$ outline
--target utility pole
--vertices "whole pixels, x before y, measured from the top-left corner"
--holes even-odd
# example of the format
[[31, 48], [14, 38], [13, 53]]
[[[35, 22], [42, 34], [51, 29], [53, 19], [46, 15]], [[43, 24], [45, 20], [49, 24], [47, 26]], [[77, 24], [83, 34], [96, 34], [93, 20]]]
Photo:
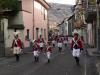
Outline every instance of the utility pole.
[[100, 16], [99, 12], [100, 12], [99, 8], [100, 2], [99, 0], [97, 0], [96, 8], [97, 10], [97, 51], [100, 52], [100, 45], [99, 47], [100, 43]]

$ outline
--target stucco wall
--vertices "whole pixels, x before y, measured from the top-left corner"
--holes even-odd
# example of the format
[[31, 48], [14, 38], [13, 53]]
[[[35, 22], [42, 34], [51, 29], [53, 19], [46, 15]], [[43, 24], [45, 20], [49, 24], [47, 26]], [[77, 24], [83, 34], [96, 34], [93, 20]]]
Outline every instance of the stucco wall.
[[[9, 55], [13, 54], [11, 50], [10, 49], [12, 45], [12, 42], [14, 38], [14, 29], [8, 29], [8, 19], [3, 19], [2, 21], [4, 25], [4, 37], [5, 51], [5, 56], [9, 56]], [[20, 32], [19, 34], [19, 38], [23, 41], [21, 42], [25, 41], [22, 39], [24, 38], [23, 35], [23, 30], [16, 30]]]
[[[46, 12], [44, 12], [42, 11], [44, 10], [41, 10], [44, 9], [41, 4], [40, 3], [40, 7], [41, 7], [43, 8], [42, 9], [41, 9], [40, 9], [36, 8], [36, 4], [33, 5], [35, 5], [34, 8], [34, 32], [35, 36], [34, 34], [34, 39], [38, 39], [36, 37], [36, 28], [39, 28], [39, 34], [41, 34], [41, 29], [43, 29], [43, 31], [42, 35], [44, 39], [46, 34], [46, 40], [48, 40], [48, 34], [47, 36], [48, 32], [48, 27], [47, 22], [47, 18], [45, 19], [44, 21], [44, 13], [45, 13], [46, 13], [46, 15], [46, 17], [48, 16], [47, 15], [46, 11], [47, 13], [47, 10], [45, 9]], [[46, 31], [44, 31], [45, 28]], [[38, 2], [38, 4], [39, 4], [39, 3]], [[39, 7], [39, 6], [38, 5], [38, 7]], [[38, 36], [39, 36], [39, 35], [38, 34]]]
[[[11, 47], [13, 39], [14, 39], [14, 29], [8, 29], [8, 19], [3, 19], [4, 27], [4, 33], [5, 45], [6, 48]], [[23, 38], [24, 38], [23, 35], [23, 30], [16, 30], [20, 32], [19, 34], [19, 38], [23, 41], [24, 41]]]
[[[23, 16], [23, 20], [25, 28], [24, 31], [24, 43], [25, 47], [29, 47], [30, 46], [30, 42], [31, 41], [33, 40], [33, 0], [22, 0], [22, 8], [23, 12], [22, 10]], [[30, 41], [29, 41], [27, 39], [26, 41], [27, 29], [29, 29], [29, 33], [30, 37], [29, 37]]]

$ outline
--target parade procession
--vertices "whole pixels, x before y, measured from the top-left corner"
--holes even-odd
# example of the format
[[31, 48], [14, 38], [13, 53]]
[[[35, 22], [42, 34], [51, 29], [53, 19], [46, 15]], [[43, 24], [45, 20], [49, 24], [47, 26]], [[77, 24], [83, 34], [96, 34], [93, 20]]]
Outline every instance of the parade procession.
[[[78, 32], [74, 32], [73, 35], [73, 39], [72, 37], [70, 45], [69, 43], [67, 34], [66, 36], [64, 36], [60, 35], [51, 37], [49, 41], [45, 41], [43, 37], [42, 36], [41, 34], [38, 38], [38, 39], [32, 41], [32, 50], [34, 58], [35, 63], [36, 62], [39, 62], [39, 58], [41, 53], [45, 55], [48, 61], [46, 62], [50, 63], [50, 60], [52, 56], [52, 52], [56, 50], [54, 49], [57, 48], [58, 52], [58, 53], [63, 54], [64, 52], [63, 47], [65, 47], [67, 51], [67, 48], [70, 48], [71, 53], [72, 51], [72, 56], [75, 58], [76, 64], [77, 65], [81, 64], [79, 63], [79, 59], [80, 55], [83, 51], [83, 44]], [[14, 32], [14, 41], [13, 39], [11, 50], [12, 50], [14, 55], [15, 55], [17, 63], [19, 61], [20, 57], [20, 53], [24, 51], [22, 51], [23, 49], [23, 43], [18, 36], [19, 32]]]
[[0, 0], [0, 75], [100, 75], [100, 0]]

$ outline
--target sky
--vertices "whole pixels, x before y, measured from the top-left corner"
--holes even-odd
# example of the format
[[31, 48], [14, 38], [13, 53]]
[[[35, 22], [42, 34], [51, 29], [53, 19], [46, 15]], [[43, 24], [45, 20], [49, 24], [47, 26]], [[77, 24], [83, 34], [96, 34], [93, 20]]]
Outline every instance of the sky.
[[47, 2], [56, 3], [67, 4], [71, 5], [75, 5], [75, 1], [77, 0], [46, 0]]

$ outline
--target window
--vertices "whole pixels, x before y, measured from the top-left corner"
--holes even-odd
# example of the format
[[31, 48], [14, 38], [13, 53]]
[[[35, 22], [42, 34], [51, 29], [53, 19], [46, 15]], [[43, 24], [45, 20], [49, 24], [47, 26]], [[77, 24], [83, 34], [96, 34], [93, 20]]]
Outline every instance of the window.
[[46, 41], [46, 29], [44, 29], [44, 38]]
[[41, 14], [43, 14], [43, 6], [41, 6]]
[[45, 10], [44, 8], [44, 21], [46, 19]]
[[29, 39], [29, 29], [27, 29], [27, 34], [26, 37], [28, 41]]
[[47, 18], [47, 11], [48, 10], [44, 9], [44, 20], [48, 19]]
[[39, 32], [39, 28], [36, 28], [36, 40], [38, 38]]
[[41, 27], [41, 35], [43, 35], [43, 29]]

